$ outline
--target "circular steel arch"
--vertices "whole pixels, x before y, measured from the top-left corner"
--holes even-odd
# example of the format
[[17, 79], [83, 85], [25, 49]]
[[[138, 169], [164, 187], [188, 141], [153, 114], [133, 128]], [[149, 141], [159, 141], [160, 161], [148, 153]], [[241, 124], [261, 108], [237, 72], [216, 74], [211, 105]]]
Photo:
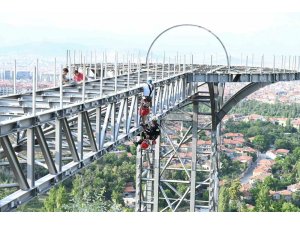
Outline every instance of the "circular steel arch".
[[153, 41], [150, 46], [147, 52], [146, 61], [146, 65], [148, 65], [148, 60], [149, 54], [154, 44], [160, 36], [161, 36], [168, 31], [175, 28], [180, 27], [186, 26], [191, 27], [196, 27], [204, 30], [208, 32], [214, 36], [219, 42], [222, 46], [223, 50], [225, 51], [226, 57], [227, 62], [228, 72], [230, 71], [230, 64], [228, 54], [225, 46], [218, 36], [215, 34], [210, 30], [202, 26], [194, 24], [178, 24], [180, 25], [175, 25], [166, 29], [159, 34]]

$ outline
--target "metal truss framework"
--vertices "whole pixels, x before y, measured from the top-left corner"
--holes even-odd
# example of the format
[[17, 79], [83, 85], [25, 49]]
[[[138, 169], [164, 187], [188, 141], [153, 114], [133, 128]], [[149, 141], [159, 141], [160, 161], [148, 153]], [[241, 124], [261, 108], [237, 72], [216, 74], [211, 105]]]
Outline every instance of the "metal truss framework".
[[[62, 109], [40, 114], [36, 116], [29, 117], [17, 122], [11, 121], [1, 126], [1, 133], [0, 142], [11, 167], [14, 175], [19, 186], [20, 190], [8, 196], [0, 201], [1, 211], [9, 211], [31, 199], [39, 193], [45, 192], [54, 185], [66, 179], [93, 161], [98, 159], [105, 153], [111, 150], [117, 145], [126, 139], [135, 135], [140, 131], [139, 125], [138, 104], [141, 88], [129, 89], [107, 97], [94, 100], [87, 100], [83, 103], [78, 104]], [[153, 108], [154, 112], [163, 115], [170, 112], [186, 102], [192, 90], [192, 83], [187, 83], [185, 75], [178, 75], [166, 79], [162, 79], [154, 84], [155, 86]], [[17, 155], [10, 139], [10, 134], [16, 131], [26, 138], [27, 162], [27, 169], [22, 168], [17, 158]], [[48, 175], [43, 176], [39, 180], [35, 177], [37, 165], [41, 162], [36, 157], [41, 153], [45, 162], [44, 166], [47, 170]], [[72, 161], [63, 165], [63, 156], [70, 156]]]
[[[196, 73], [192, 73], [188, 75], [188, 81], [192, 81], [196, 83], [199, 81], [206, 82], [207, 86], [207, 91], [201, 91], [195, 90], [195, 94], [191, 97], [189, 102], [175, 112], [162, 117], [160, 125], [162, 133], [155, 146], [149, 150], [145, 151], [138, 148], [136, 161], [137, 167], [136, 188], [137, 186], [136, 199], [136, 211], [158, 212], [159, 211], [211, 211], [218, 211], [218, 199], [219, 181], [218, 177], [219, 163], [219, 155], [221, 143], [221, 119], [241, 100], [259, 89], [268, 85], [272, 82], [286, 80], [299, 80], [299, 73], [291, 72], [285, 74], [279, 71], [275, 73], [263, 74], [246, 74], [233, 72], [232, 74], [219, 74], [212, 70], [211, 73], [202, 74]], [[254, 81], [239, 91], [224, 104], [223, 99], [225, 84], [224, 82], [243, 82]], [[167, 124], [176, 121], [183, 121], [189, 123], [184, 133], [172, 139], [170, 133], [176, 127], [168, 128]], [[198, 148], [198, 132], [207, 130], [210, 134], [210, 145], [203, 148]], [[209, 113], [199, 112], [199, 104], [203, 104], [210, 108]], [[209, 120], [204, 123], [199, 123], [199, 118], [205, 117], [209, 116]], [[188, 104], [192, 104], [192, 112], [186, 112], [185, 108]], [[174, 180], [174, 174], [178, 176], [178, 172], [182, 173]], [[205, 192], [208, 196], [202, 196]]]
[[[223, 85], [219, 85], [211, 83], [206, 86], [206, 91], [201, 91], [195, 90], [194, 94], [184, 106], [170, 114], [163, 116], [160, 121], [161, 135], [156, 144], [151, 150], [142, 151], [139, 147], [137, 152], [136, 205], [136, 211], [209, 211], [217, 211], [218, 187], [218, 155], [219, 139], [216, 138], [219, 133], [217, 121], [216, 112], [221, 102], [223, 91]], [[198, 136], [201, 131], [209, 132], [211, 139], [211, 144], [204, 147], [198, 147]], [[200, 112], [198, 107], [202, 104], [209, 108], [209, 112]], [[181, 132], [174, 133], [176, 123], [181, 123]]]
[[[170, 76], [170, 72], [165, 67], [171, 68], [176, 66], [163, 65], [160, 72], [147, 72], [147, 76], [157, 76], [153, 101], [152, 114], [158, 115], [161, 119], [162, 134], [156, 146], [154, 151], [143, 153], [138, 150], [137, 161], [137, 211], [176, 211], [189, 209], [189, 211], [217, 211], [218, 197], [218, 147], [220, 143], [220, 120], [238, 101], [262, 86], [259, 82], [273, 82], [281, 80], [292, 80], [300, 78], [300, 74], [293, 72], [284, 73], [280, 71], [261, 73], [259, 77], [254, 73], [237, 73], [238, 68], [231, 68], [232, 75], [223, 71], [224, 67], [192, 66], [193, 70], [186, 70]], [[120, 84], [123, 88], [119, 89], [115, 78], [110, 78], [105, 81], [110, 92], [104, 97], [96, 97], [99, 89], [99, 80], [88, 83], [84, 86], [76, 88], [69, 87], [62, 100], [72, 97], [81, 98], [81, 91], [84, 97], [80, 103], [73, 103], [70, 99], [59, 108], [55, 103], [59, 102], [58, 88], [42, 92], [39, 102], [50, 96], [54, 106], [46, 109], [39, 103], [40, 108], [37, 113], [29, 116], [23, 116], [8, 120], [2, 120], [0, 128], [0, 143], [3, 150], [0, 154], [0, 158], [7, 158], [20, 190], [8, 196], [0, 201], [0, 211], [10, 211], [39, 194], [48, 190], [53, 186], [71, 176], [84, 167], [113, 149], [118, 144], [140, 132], [138, 110], [138, 103], [140, 96], [141, 88], [127, 85]], [[190, 124], [185, 133], [180, 136], [177, 144], [173, 141], [168, 132], [169, 121], [184, 120], [182, 115], [174, 119], [167, 118], [176, 109], [185, 114], [183, 107], [193, 104], [192, 114], [186, 122]], [[230, 81], [241, 82], [250, 80], [258, 83], [249, 85], [223, 105], [224, 82]], [[197, 149], [198, 133], [201, 129], [211, 133], [211, 144], [205, 149]], [[191, 157], [183, 162], [181, 155], [182, 145], [191, 142]], [[210, 114], [198, 112], [198, 104], [204, 104], [209, 106]], [[171, 170], [181, 171], [183, 178], [177, 179], [169, 178]], [[36, 177], [36, 166], [41, 166], [46, 169], [45, 175], [41, 177]], [[207, 82], [207, 91], [201, 92], [198, 88], [198, 82]], [[25, 104], [31, 103], [28, 108], [34, 107], [30, 97], [25, 95], [21, 98]], [[11, 101], [15, 104], [17, 97], [10, 99], [0, 98], [0, 102], [7, 104]], [[20, 165], [18, 158], [26, 159], [28, 167], [24, 168]], [[210, 116], [210, 122], [206, 124], [201, 124], [201, 117]], [[175, 159], [183, 168], [173, 168]], [[15, 106], [18, 112], [24, 113], [24, 107]], [[178, 183], [184, 185], [180, 193]], [[64, 162], [63, 158], [70, 158], [69, 162]], [[205, 162], [209, 162], [205, 170], [203, 166]], [[208, 192], [208, 198], [204, 198], [206, 194], [205, 187]], [[26, 149], [26, 156], [20, 154]], [[170, 197], [170, 189], [175, 196]], [[124, 76], [124, 80], [128, 79], [129, 74]], [[132, 82], [137, 83], [136, 76]], [[6, 113], [5, 106], [1, 108]], [[111, 89], [111, 82], [115, 88]]]

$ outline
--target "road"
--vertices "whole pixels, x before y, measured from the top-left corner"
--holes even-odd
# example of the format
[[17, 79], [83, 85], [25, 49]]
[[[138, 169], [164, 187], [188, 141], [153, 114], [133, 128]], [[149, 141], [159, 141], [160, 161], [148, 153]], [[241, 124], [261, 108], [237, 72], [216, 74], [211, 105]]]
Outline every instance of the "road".
[[263, 159], [266, 159], [266, 155], [263, 153], [259, 153], [257, 161], [251, 165], [250, 169], [248, 169], [248, 170], [240, 180], [241, 184], [244, 184], [249, 182], [250, 178], [252, 175], [254, 170], [257, 166], [258, 162]]

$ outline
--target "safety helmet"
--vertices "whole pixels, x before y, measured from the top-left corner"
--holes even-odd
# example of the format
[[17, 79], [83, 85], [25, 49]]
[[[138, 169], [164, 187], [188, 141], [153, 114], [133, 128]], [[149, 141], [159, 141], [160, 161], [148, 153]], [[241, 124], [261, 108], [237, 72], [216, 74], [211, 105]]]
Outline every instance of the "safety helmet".
[[140, 116], [146, 116], [150, 113], [150, 109], [147, 107], [141, 107], [140, 110]]
[[143, 140], [143, 141], [140, 146], [141, 146], [141, 149], [147, 149], [149, 146], [149, 144], [147, 140]]

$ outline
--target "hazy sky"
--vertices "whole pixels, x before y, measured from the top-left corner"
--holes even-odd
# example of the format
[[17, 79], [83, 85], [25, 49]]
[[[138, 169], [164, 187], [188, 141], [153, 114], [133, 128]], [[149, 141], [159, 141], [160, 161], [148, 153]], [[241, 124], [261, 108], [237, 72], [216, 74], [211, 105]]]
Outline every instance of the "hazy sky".
[[[189, 23], [200, 25], [206, 27], [214, 32], [221, 38], [230, 54], [235, 55], [256, 53], [269, 55], [276, 54], [299, 55], [300, 49], [300, 15], [297, 1], [292, 0], [276, 1], [249, 0], [241, 1], [226, 0], [222, 1], [178, 0], [167, 1], [159, 0], [76, 0], [71, 1], [55, 0], [27, 0], [23, 1], [11, 0], [1, 2], [0, 13], [0, 50], [16, 45], [32, 43], [55, 43], [67, 48], [97, 48], [129, 50], [140, 49], [146, 51], [154, 38], [163, 30], [176, 24]], [[222, 48], [211, 35], [195, 28], [179, 28], [163, 36], [155, 46], [155, 50], [175, 50], [190, 52], [194, 51], [209, 52], [222, 52]]]

